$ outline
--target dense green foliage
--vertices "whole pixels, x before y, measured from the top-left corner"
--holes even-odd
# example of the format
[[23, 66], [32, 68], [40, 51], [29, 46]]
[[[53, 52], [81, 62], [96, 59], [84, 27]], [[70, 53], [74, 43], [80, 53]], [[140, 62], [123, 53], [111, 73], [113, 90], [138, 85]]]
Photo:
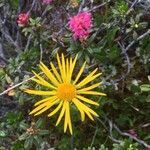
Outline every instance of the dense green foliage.
[[[29, 0], [0, 0], [0, 92], [3, 92], [0, 97], [0, 150], [27, 150], [32, 149], [47, 150], [51, 148], [55, 148], [61, 150], [68, 150], [72, 149], [83, 150], [143, 150], [148, 149], [150, 138], [150, 123], [148, 122], [150, 113], [150, 78], [149, 74], [150, 70], [150, 32], [148, 23], [150, 11], [147, 5], [150, 5], [149, 1], [139, 2], [135, 1], [115, 0], [85, 0], [85, 2], [81, 0], [72, 0], [68, 1], [56, 0], [50, 5], [43, 5], [40, 0], [33, 1], [33, 3]], [[103, 83], [100, 89], [98, 87], [97, 91], [101, 91], [107, 94], [107, 97], [101, 97], [97, 96], [90, 97], [101, 105], [93, 109], [101, 116], [95, 119], [95, 123], [88, 119], [84, 122], [79, 121], [80, 115], [75, 111], [71, 111], [74, 130], [73, 137], [69, 133], [63, 134], [63, 125], [55, 128], [56, 116], [52, 118], [47, 118], [45, 113], [36, 117], [30, 116], [29, 113], [32, 109], [34, 104], [41, 97], [25, 94], [22, 90], [28, 87], [35, 87], [38, 89], [42, 88], [29, 80], [33, 75], [32, 70], [39, 72], [38, 65], [41, 60], [48, 65], [50, 61], [56, 62], [56, 53], [63, 53], [66, 57], [70, 56], [74, 57], [78, 53], [78, 67], [80, 68], [86, 59], [87, 65], [84, 75], [97, 67], [102, 74], [98, 81]], [[89, 37], [85, 41], [73, 40], [72, 34], [67, 25], [68, 17], [78, 13], [79, 8], [82, 10], [88, 10], [92, 13], [93, 19], [93, 26]], [[28, 25], [23, 27], [18, 26], [16, 21], [19, 13], [30, 11], [30, 20]], [[13, 86], [13, 88], [7, 92], [4, 91]], [[76, 3], [76, 7], [74, 7], [73, 3]]]

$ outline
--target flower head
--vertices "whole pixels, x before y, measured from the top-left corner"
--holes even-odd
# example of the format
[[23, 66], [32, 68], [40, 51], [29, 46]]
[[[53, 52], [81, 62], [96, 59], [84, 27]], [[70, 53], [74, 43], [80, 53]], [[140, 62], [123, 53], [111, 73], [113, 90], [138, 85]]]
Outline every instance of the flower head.
[[19, 14], [19, 15], [17, 19], [17, 22], [19, 26], [26, 26], [28, 24], [30, 15], [28, 14], [30, 13], [23, 13]]
[[52, 3], [53, 0], [42, 0], [43, 5], [44, 4], [48, 4], [47, 5]]
[[85, 39], [89, 36], [90, 30], [92, 26], [92, 20], [91, 13], [87, 12], [81, 12], [79, 13], [75, 16], [71, 17], [69, 23], [69, 27], [73, 33], [74, 40], [75, 39]]
[[59, 70], [59, 72], [56, 68], [53, 63], [50, 63], [51, 69], [51, 70], [41, 62], [39, 66], [42, 72], [45, 74], [46, 78], [44, 78], [34, 72], [35, 76], [32, 80], [39, 84], [44, 86], [48, 88], [50, 90], [46, 91], [36, 90], [26, 89], [25, 92], [31, 94], [47, 96], [47, 97], [35, 103], [35, 108], [30, 113], [30, 114], [34, 114], [34, 116], [38, 115], [44, 112], [54, 106], [56, 106], [56, 107], [53, 111], [48, 114], [48, 117], [50, 117], [57, 113], [61, 109], [60, 114], [57, 120], [56, 125], [57, 126], [60, 122], [63, 116], [64, 116], [64, 131], [65, 133], [68, 127], [72, 135], [72, 125], [70, 111], [70, 106], [74, 104], [79, 111], [81, 115], [81, 120], [84, 121], [85, 119], [85, 115], [86, 115], [92, 120], [94, 120], [93, 116], [97, 116], [99, 115], [95, 112], [89, 107], [85, 104], [98, 105], [96, 106], [100, 105], [96, 102], [91, 100], [91, 99], [84, 97], [84, 95], [94, 95], [105, 96], [105, 94], [92, 90], [97, 87], [102, 83], [98, 83], [91, 85], [87, 85], [93, 80], [101, 75], [101, 73], [97, 73], [97, 68], [93, 71], [83, 79], [81, 79], [81, 76], [84, 70], [86, 63], [84, 63], [77, 74], [75, 78], [73, 78], [73, 72], [76, 64], [77, 56], [76, 56], [74, 60], [72, 58], [68, 59], [69, 58], [65, 59], [63, 53], [61, 59], [57, 54], [57, 59]]

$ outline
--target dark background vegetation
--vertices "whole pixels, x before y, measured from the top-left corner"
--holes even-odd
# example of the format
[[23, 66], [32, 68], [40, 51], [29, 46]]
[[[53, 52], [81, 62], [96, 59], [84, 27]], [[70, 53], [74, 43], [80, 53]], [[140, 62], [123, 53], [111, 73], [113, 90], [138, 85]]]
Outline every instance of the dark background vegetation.
[[[43, 5], [40, 0], [0, 0], [0, 93], [0, 150], [27, 150], [32, 149], [47, 150], [51, 148], [62, 150], [71, 150], [75, 149], [84, 150], [145, 150], [150, 149], [150, 117], [150, 78], [149, 74], [150, 68], [150, 23], [150, 0], [58, 0], [54, 0], [51, 5]], [[22, 92], [22, 89], [29, 86], [38, 86], [28, 80], [32, 75], [31, 71], [34, 70], [38, 71], [38, 65], [41, 60], [48, 65], [50, 61], [56, 62], [56, 52], [74, 57], [77, 53], [79, 55], [78, 66], [81, 67], [82, 63], [86, 60], [88, 65], [86, 69], [85, 74], [97, 66], [103, 74], [99, 80], [104, 82], [100, 90], [107, 94], [107, 97], [93, 97], [92, 99], [100, 103], [100, 107], [94, 109], [101, 117], [95, 118], [95, 122], [92, 122], [88, 119], [84, 122], [79, 121], [79, 114], [72, 111], [72, 117], [74, 128], [74, 135], [72, 136], [63, 133], [63, 125], [55, 128], [55, 122], [56, 118], [48, 119], [45, 114], [35, 118], [28, 115], [34, 103], [38, 97], [28, 95]], [[88, 39], [83, 42], [73, 40], [72, 35], [68, 28], [67, 23], [70, 16], [74, 15], [83, 10], [91, 11], [93, 18], [93, 25], [91, 33]], [[16, 22], [18, 14], [29, 11], [31, 18], [28, 26], [24, 27], [19, 27]]]

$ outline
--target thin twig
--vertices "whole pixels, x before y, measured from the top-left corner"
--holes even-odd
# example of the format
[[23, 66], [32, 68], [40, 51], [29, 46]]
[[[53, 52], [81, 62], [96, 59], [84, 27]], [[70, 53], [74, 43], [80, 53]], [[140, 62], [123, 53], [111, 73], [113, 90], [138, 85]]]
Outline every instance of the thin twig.
[[4, 23], [0, 17], [0, 30], [3, 35], [4, 35], [5, 39], [13, 45], [15, 46], [16, 50], [16, 52], [20, 52], [21, 50], [18, 44], [13, 40], [8, 31], [8, 30], [4, 24]]
[[108, 1], [96, 6], [89, 10], [87, 11], [90, 12], [94, 10], [104, 6], [105, 5], [111, 1], [109, 0]]
[[90, 147], [92, 148], [93, 145], [97, 134], [98, 132], [98, 127], [96, 127], [96, 129], [94, 133], [94, 134]]
[[123, 141], [115, 139], [112, 134], [113, 126], [112, 122], [109, 120], [108, 119], [109, 127], [109, 132], [110, 136], [109, 137], [113, 142], [121, 144], [119, 143], [123, 143], [121, 142]]
[[81, 12], [85, 3], [85, 0], [82, 0], [82, 1], [79, 8], [78, 12]]
[[137, 4], [138, 0], [134, 0], [134, 1], [129, 9], [126, 14], [127, 15], [132, 11], [134, 6]]
[[127, 70], [126, 74], [119, 79], [114, 80], [114, 83], [118, 82], [126, 78], [126, 76], [130, 73], [131, 67], [131, 65], [129, 57], [127, 53], [128, 50], [137, 42], [141, 40], [146, 36], [150, 34], [150, 28], [149, 30], [140, 36], [135, 40], [133, 41], [125, 48], [124, 47], [121, 43], [118, 42], [119, 45], [122, 51], [122, 55], [123, 53], [125, 57], [127, 62], [128, 67]]
[[[25, 83], [29, 81], [35, 77], [36, 76], [33, 76], [29, 78], [13, 86], [12, 86], [6, 90], [1, 93], [0, 92], [0, 96], [1, 96], [16, 88]], [[38, 74], [40, 75], [44, 73], [42, 72], [40, 73]]]
[[32, 37], [32, 34], [30, 34], [27, 41], [26, 48], [25, 46], [25, 51], [28, 50]]
[[115, 138], [114, 137], [112, 133], [113, 129], [114, 128], [120, 135], [129, 137], [130, 138], [134, 140], [147, 148], [150, 149], [150, 145], [148, 144], [144, 141], [134, 136], [133, 136], [130, 134], [126, 132], [121, 131], [121, 129], [118, 129], [120, 128], [107, 117], [105, 115], [104, 120], [105, 118], [106, 122], [108, 122], [109, 126], [109, 130], [108, 129], [108, 128], [102, 120], [98, 118], [97, 119], [103, 126], [107, 131], [109, 131], [109, 138], [113, 141], [117, 143], [121, 143], [124, 142]]
[[142, 39], [146, 36], [150, 34], [150, 28], [149, 30], [140, 36], [135, 40], [130, 43], [125, 49], [125, 51], [128, 51], [134, 44]]
[[0, 45], [0, 59], [1, 59], [6, 63], [8, 63], [7, 59], [5, 57], [3, 52], [4, 52], [1, 42]]
[[18, 87], [24, 83], [28, 82], [30, 80], [36, 76], [34, 76], [21, 82], [13, 86], [12, 86], [6, 90], [1, 93], [0, 92], [0, 96], [1, 96], [16, 88], [17, 87]]
[[127, 77], [130, 72], [131, 68], [131, 66], [130, 59], [127, 53], [127, 52], [124, 47], [119, 41], [118, 44], [120, 47], [122, 51], [122, 53], [124, 56], [126, 60], [127, 64], [127, 72], [119, 79], [117, 79], [113, 82], [117, 82], [126, 78], [126, 75]]
[[40, 61], [42, 61], [43, 53], [43, 47], [41, 43], [40, 44]]
[[[109, 124], [111, 129], [110, 128], [110, 132], [112, 132], [111, 128], [112, 130], [114, 128], [120, 135], [129, 137], [130, 138], [136, 141], [147, 148], [150, 149], [150, 145], [148, 144], [144, 141], [135, 137], [136, 136], [133, 136], [130, 134], [126, 132], [121, 131], [118, 126], [114, 123], [112, 123], [112, 121], [106, 117], [105, 119], [107, 120]], [[116, 143], [118, 141], [119, 142], [117, 139]], [[121, 142], [121, 141], [120, 140], [120, 142]]]
[[118, 128], [116, 124], [113, 124], [114, 129], [116, 129], [116, 130], [120, 135], [130, 137], [132, 139], [133, 139], [147, 148], [150, 149], [150, 145], [149, 145], [145, 142], [143, 140], [139, 139], [134, 136], [131, 135], [131, 134], [124, 132], [123, 132]]
[[34, 6], [36, 2], [36, 0], [33, 0], [30, 10], [27, 12], [30, 13], [31, 12], [34, 7]]

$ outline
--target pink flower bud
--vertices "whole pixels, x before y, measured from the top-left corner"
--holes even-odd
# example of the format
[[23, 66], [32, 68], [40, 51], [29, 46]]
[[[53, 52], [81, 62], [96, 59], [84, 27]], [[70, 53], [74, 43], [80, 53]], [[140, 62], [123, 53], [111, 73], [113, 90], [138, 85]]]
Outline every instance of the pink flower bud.
[[28, 14], [30, 13], [21, 13], [18, 15], [17, 22], [19, 26], [26, 26], [28, 24], [30, 15]]
[[89, 36], [90, 30], [92, 26], [92, 20], [91, 13], [87, 12], [81, 12], [76, 15], [70, 18], [69, 23], [69, 27], [72, 32], [73, 32], [73, 36], [75, 40], [77, 39], [81, 40], [84, 39], [84, 40]]

